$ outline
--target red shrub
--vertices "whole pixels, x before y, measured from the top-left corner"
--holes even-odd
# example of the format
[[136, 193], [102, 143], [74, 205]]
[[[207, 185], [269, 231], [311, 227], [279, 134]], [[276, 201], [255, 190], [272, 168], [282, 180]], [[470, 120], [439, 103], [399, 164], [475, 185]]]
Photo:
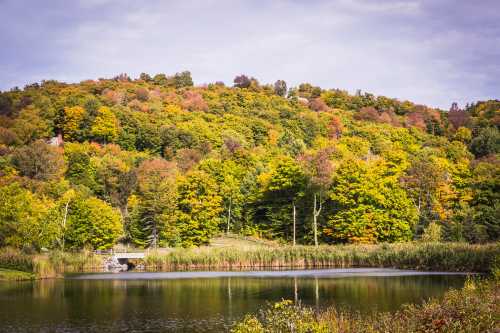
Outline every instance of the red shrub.
[[200, 94], [194, 91], [186, 91], [184, 94], [184, 99], [182, 102], [182, 107], [190, 111], [207, 111], [208, 109], [208, 105]]
[[149, 91], [145, 88], [141, 87], [136, 90], [136, 98], [141, 101], [147, 101], [149, 98]]
[[339, 117], [335, 116], [333, 116], [328, 125], [328, 134], [329, 138], [333, 138], [337, 139], [341, 136], [343, 129], [343, 125]]
[[184, 172], [188, 171], [189, 170], [195, 166], [201, 159], [201, 154], [198, 150], [186, 148], [185, 149], [181, 149], [177, 151], [177, 155], [176, 158], [178, 167]]
[[359, 120], [369, 121], [378, 122], [380, 117], [378, 112], [375, 108], [371, 107], [363, 107], [354, 115], [354, 119]]
[[329, 108], [325, 102], [320, 98], [315, 98], [309, 102], [309, 108], [314, 111], [318, 112], [320, 111], [324, 112], [329, 110]]

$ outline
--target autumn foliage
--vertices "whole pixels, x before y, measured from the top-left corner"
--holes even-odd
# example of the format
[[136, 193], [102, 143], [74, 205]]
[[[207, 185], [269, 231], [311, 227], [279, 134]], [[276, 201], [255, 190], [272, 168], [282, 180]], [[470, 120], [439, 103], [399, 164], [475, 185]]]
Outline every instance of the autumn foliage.
[[75, 84], [47, 81], [0, 93], [0, 199], [0, 244], [38, 250], [42, 248], [75, 249], [86, 247], [101, 249], [113, 247], [117, 242], [141, 247], [178, 246], [190, 247], [208, 243], [219, 232], [231, 232], [299, 244], [368, 243], [428, 240], [467, 241], [477, 243], [496, 241], [500, 238], [498, 185], [500, 102], [496, 100], [477, 102], [461, 108], [454, 104], [449, 112], [414, 103], [358, 91], [354, 95], [339, 89], [326, 90], [308, 83], [289, 88], [284, 80], [263, 85], [250, 75], [237, 75], [231, 88], [220, 82], [194, 87], [190, 72], [185, 71], [172, 75], [143, 73], [137, 79], [121, 74], [112, 79], [89, 80]]

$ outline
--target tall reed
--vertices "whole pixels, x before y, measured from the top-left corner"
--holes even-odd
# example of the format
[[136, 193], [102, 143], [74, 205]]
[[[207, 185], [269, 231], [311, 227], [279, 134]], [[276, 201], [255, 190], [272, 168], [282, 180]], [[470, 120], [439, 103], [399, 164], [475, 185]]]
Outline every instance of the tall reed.
[[241, 249], [237, 248], [215, 248], [175, 249], [167, 253], [160, 253], [150, 252], [145, 259], [146, 268], [156, 270], [182, 270], [194, 268], [219, 268], [230, 269], [253, 268], [322, 268], [375, 267], [388, 267], [408, 269], [455, 271], [489, 272], [496, 256], [500, 256], [500, 244], [475, 245], [460, 243], [400, 243], [398, 244], [362, 245], [311, 246], [259, 247]]
[[34, 265], [32, 256], [23, 253], [19, 250], [14, 248], [7, 247], [5, 248], [0, 248], [0, 268], [3, 268], [15, 270], [27, 272], [32, 272]]
[[[490, 272], [495, 259], [500, 261], [500, 244], [473, 245], [462, 243], [401, 243], [399, 244], [365, 245], [305, 246], [277, 246], [271, 247], [267, 246], [242, 248], [235, 247], [215, 248], [174, 249], [167, 252], [149, 252], [144, 261], [146, 269], [151, 270], [224, 269], [301, 268], [338, 268], [361, 267], [386, 267], [438, 271]], [[12, 248], [2, 248], [0, 252], [0, 267], [33, 273], [40, 278], [60, 276], [64, 273], [98, 271], [103, 270], [103, 257], [89, 251], [74, 253], [55, 251], [48, 254], [28, 255]]]
[[97, 271], [102, 269], [103, 258], [89, 251], [77, 253], [69, 252], [54, 251], [47, 254], [38, 254], [32, 255], [26, 254], [16, 249], [10, 248], [0, 248], [0, 268], [4, 268], [14, 270], [25, 272], [32, 273], [38, 278], [51, 278], [61, 276], [65, 273], [76, 272]]
[[34, 257], [33, 258], [33, 272], [37, 278], [41, 279], [52, 278], [58, 277], [59, 275], [55, 268], [51, 263], [47, 256], [36, 256]]
[[50, 253], [49, 258], [48, 258], [52, 267], [54, 267], [55, 271], [59, 274], [77, 272], [83, 272], [98, 271], [102, 269], [103, 265], [103, 256], [97, 255], [90, 251], [76, 252], [69, 252], [55, 251]]

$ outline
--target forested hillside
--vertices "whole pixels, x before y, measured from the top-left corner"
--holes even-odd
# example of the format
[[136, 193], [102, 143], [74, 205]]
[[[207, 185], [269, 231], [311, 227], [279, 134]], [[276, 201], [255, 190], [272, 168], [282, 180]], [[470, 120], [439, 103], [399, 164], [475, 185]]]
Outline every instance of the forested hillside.
[[500, 101], [487, 101], [470, 104], [463, 110], [453, 105], [449, 112], [366, 93], [351, 95], [341, 90], [325, 90], [306, 83], [289, 90], [281, 79], [272, 85], [262, 85], [255, 79], [242, 75], [235, 78], [234, 87], [227, 87], [221, 82], [195, 87], [188, 71], [171, 76], [142, 74], [137, 80], [126, 75], [75, 84], [47, 81], [0, 93], [0, 245], [32, 249], [106, 249], [121, 241], [140, 247], [171, 246], [190, 246], [204, 244], [214, 235], [225, 231], [300, 244], [369, 243], [405, 241], [414, 239], [483, 242], [499, 240], [500, 232], [500, 205], [499, 201]]

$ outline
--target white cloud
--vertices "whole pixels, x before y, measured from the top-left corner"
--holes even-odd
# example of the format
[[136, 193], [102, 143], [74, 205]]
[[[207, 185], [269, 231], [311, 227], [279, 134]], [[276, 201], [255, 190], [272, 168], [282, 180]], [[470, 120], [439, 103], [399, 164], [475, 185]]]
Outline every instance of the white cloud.
[[[83, 79], [111, 76], [121, 72], [137, 75], [143, 71], [151, 73], [191, 70], [197, 84], [222, 80], [229, 84], [235, 75], [242, 73], [253, 75], [265, 83], [284, 78], [291, 85], [306, 81], [328, 88], [357, 89], [446, 108], [454, 100], [464, 103], [475, 99], [489, 97], [490, 86], [500, 81], [491, 78], [491, 71], [495, 72], [496, 62], [474, 67], [469, 64], [483, 60], [485, 52], [498, 53], [500, 43], [494, 45], [479, 32], [453, 25], [433, 31], [433, 25], [442, 24], [442, 17], [434, 17], [426, 1], [319, 0], [304, 2], [286, 0], [266, 1], [223, 0], [197, 1], [145, 1], [81, 0], [75, 9], [64, 11], [51, 9], [48, 16], [49, 9], [40, 8], [40, 24], [33, 26], [21, 19], [16, 24], [17, 29], [36, 30], [48, 39], [34, 43], [35, 50], [30, 50], [14, 45], [14, 30], [7, 41], [18, 48], [23, 57], [0, 57], [0, 73], [6, 80], [3, 84], [24, 82], [29, 78], [52, 78], [76, 81]], [[46, 60], [34, 69], [26, 65], [34, 55]], [[483, 52], [471, 52], [463, 47], [464, 43]], [[27, 35], [27, 45], [34, 38], [32, 33]], [[60, 27], [54, 28], [56, 20], [63, 21]]]
[[416, 1], [381, 1], [359, 0], [340, 0], [339, 3], [344, 8], [360, 13], [379, 13], [385, 15], [389, 13], [406, 14], [418, 14], [421, 8], [420, 2]]

